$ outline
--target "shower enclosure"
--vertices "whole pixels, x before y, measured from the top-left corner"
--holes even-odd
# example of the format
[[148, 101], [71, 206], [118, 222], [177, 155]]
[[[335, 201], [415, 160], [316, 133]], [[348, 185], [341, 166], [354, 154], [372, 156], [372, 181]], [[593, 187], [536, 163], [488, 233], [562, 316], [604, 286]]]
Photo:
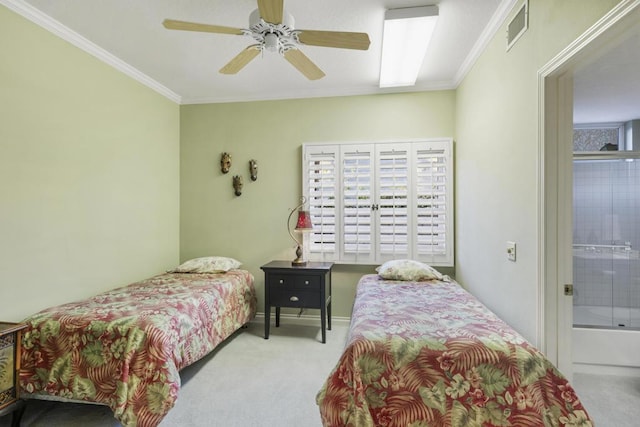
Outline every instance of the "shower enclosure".
[[640, 151], [618, 150], [619, 141], [625, 141], [624, 124], [605, 129], [591, 130], [582, 134], [589, 136], [581, 139], [578, 131], [574, 140], [573, 185], [573, 217], [574, 326], [591, 328], [640, 329]]

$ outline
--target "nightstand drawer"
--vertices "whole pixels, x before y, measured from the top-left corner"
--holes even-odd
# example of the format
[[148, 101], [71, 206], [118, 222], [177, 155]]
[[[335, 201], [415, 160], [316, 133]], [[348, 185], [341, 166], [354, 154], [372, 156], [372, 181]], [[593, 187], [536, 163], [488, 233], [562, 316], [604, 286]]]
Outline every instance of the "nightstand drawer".
[[279, 287], [283, 287], [286, 289], [291, 289], [308, 290], [319, 291], [321, 283], [321, 278], [316, 275], [315, 276], [307, 275], [273, 275], [272, 278], [271, 284], [274, 288]]
[[320, 293], [318, 292], [298, 290], [285, 290], [276, 291], [271, 293], [270, 298], [271, 305], [278, 307], [309, 308], [320, 308]]
[[296, 276], [294, 282], [294, 288], [304, 290], [312, 290], [319, 291], [320, 287], [321, 278], [317, 276]]

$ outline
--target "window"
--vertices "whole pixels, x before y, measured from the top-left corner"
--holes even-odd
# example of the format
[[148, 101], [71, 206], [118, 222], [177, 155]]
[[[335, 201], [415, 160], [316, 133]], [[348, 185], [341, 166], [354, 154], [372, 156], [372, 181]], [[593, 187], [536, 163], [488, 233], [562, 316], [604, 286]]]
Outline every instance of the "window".
[[573, 138], [573, 152], [592, 152], [615, 151], [621, 151], [625, 149], [625, 123], [595, 123], [593, 124], [578, 124], [574, 125]]
[[359, 264], [373, 264], [399, 258], [410, 258], [441, 266], [453, 266], [453, 164], [451, 139], [389, 143], [335, 144], [304, 144], [303, 149], [303, 191], [308, 203], [315, 230], [304, 237], [309, 259]]

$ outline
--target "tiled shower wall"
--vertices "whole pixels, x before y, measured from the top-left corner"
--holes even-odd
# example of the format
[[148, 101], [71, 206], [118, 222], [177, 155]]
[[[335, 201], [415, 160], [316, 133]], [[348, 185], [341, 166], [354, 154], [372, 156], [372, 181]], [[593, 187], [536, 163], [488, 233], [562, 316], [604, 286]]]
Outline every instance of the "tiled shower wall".
[[[574, 160], [574, 243], [588, 246], [574, 246], [574, 305], [580, 305], [625, 307], [640, 307], [640, 261], [639, 257], [640, 241], [640, 160]], [[599, 247], [598, 245], [624, 245], [628, 243], [631, 249]]]

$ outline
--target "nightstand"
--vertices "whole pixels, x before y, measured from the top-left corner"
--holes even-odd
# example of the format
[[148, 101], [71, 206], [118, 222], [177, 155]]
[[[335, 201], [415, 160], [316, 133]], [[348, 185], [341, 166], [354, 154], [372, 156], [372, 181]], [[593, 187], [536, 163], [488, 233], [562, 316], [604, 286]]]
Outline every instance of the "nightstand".
[[276, 307], [276, 319], [275, 326], [278, 327], [280, 322], [280, 307], [299, 308], [307, 308], [320, 309], [321, 317], [322, 343], [326, 343], [326, 329], [331, 330], [331, 270], [333, 266], [333, 262], [308, 262], [303, 266], [292, 266], [291, 261], [273, 261], [261, 267], [265, 275], [265, 339], [269, 338], [271, 306]]
[[18, 426], [24, 409], [24, 402], [19, 399], [19, 377], [21, 350], [21, 333], [28, 325], [18, 323], [0, 322], [0, 417], [13, 412], [12, 419], [12, 426]]

